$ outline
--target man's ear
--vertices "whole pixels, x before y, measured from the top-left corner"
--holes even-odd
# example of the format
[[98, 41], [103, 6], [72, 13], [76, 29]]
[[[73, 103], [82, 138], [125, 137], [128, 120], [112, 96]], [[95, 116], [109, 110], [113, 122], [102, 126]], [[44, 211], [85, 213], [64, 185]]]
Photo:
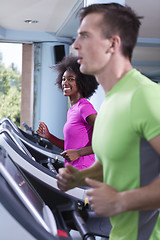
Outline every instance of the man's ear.
[[114, 37], [113, 35], [111, 39], [110, 42], [111, 40], [111, 45], [110, 50], [112, 53], [116, 51], [116, 50], [120, 48], [121, 42], [121, 40], [119, 36], [118, 35], [114, 35]]

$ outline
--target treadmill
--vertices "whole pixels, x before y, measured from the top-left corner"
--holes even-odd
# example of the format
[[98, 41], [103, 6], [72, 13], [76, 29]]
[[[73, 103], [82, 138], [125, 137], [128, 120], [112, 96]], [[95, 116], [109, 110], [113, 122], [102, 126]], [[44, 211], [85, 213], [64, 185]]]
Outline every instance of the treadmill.
[[56, 177], [57, 171], [56, 169], [52, 170], [44, 166], [44, 164], [33, 157], [24, 144], [11, 127], [9, 128], [7, 127], [5, 128], [0, 125], [0, 144], [4, 147], [8, 154], [12, 159], [14, 163], [18, 165], [18, 166], [25, 175], [35, 189], [41, 197], [45, 201], [52, 211], [58, 208], [62, 210], [65, 221], [69, 230], [77, 230], [78, 228], [75, 223], [72, 209], [78, 209], [79, 214], [82, 219], [85, 223], [89, 232], [92, 232], [93, 235], [108, 238], [110, 232], [111, 226], [108, 218], [102, 218], [97, 216], [90, 208], [89, 204], [86, 204], [87, 200], [86, 193], [86, 188], [82, 187], [78, 187], [63, 193], [58, 189]]
[[[0, 148], [0, 201], [1, 213], [3, 207], [3, 220], [9, 218], [5, 218], [4, 213], [8, 216], [7, 217], [11, 215], [19, 224], [16, 225], [17, 229], [11, 230], [17, 234], [16, 239], [20, 240], [22, 236], [18, 233], [22, 232], [24, 237], [26, 235], [26, 230], [29, 234], [29, 239], [48, 240], [61, 240], [65, 239], [67, 240], [72, 239], [69, 233], [68, 229], [64, 223], [59, 221], [55, 214], [46, 204], [28, 180], [20, 169], [14, 162], [1, 145]], [[3, 224], [0, 225], [0, 236], [7, 236], [2, 232], [10, 230], [10, 225], [8, 228], [2, 229]], [[12, 240], [12, 232], [11, 234], [11, 238]]]

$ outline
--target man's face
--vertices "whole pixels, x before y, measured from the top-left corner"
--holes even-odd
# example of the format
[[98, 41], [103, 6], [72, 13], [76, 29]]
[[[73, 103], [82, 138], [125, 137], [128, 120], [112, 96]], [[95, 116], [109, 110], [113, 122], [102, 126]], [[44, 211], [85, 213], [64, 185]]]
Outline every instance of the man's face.
[[108, 61], [110, 54], [108, 54], [108, 52], [110, 45], [110, 40], [103, 37], [101, 30], [100, 23], [102, 20], [102, 15], [101, 15], [97, 13], [93, 13], [88, 15], [82, 20], [82, 21], [80, 26], [78, 30], [78, 34], [77, 38], [74, 43], [73, 46], [78, 52], [78, 62], [81, 66], [80, 67], [81, 72], [87, 74], [95, 75], [95, 76], [103, 71]]

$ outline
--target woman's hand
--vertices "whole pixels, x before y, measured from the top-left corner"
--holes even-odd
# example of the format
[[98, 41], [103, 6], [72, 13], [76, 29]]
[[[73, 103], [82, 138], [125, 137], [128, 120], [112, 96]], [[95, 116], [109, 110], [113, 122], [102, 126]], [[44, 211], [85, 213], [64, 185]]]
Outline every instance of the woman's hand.
[[39, 127], [37, 131], [36, 130], [37, 134], [46, 139], [49, 139], [50, 133], [47, 126], [44, 122], [39, 121]]
[[79, 149], [69, 149], [64, 151], [61, 153], [61, 157], [62, 156], [69, 162], [74, 161], [80, 157], [80, 155], [79, 151], [80, 153]]
[[81, 157], [81, 156], [85, 156], [88, 155], [93, 154], [92, 146], [86, 146], [88, 147], [84, 147], [79, 149], [68, 149], [62, 152], [61, 155], [69, 162], [74, 161]]

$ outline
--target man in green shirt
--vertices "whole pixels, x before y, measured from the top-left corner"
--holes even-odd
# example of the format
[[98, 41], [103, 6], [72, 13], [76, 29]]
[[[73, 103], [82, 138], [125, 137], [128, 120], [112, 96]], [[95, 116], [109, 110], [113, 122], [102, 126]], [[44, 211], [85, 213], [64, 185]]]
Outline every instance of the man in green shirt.
[[101, 84], [106, 94], [95, 123], [92, 143], [94, 151], [98, 158], [97, 162], [89, 168], [84, 170], [79, 171], [68, 164], [66, 168], [60, 169], [57, 179], [58, 186], [63, 191], [65, 191], [79, 185], [88, 185], [92, 187], [87, 192], [91, 206], [98, 215], [106, 217], [110, 217], [112, 228], [110, 236], [110, 240], [156, 240], [160, 239], [160, 217], [158, 208], [160, 208], [160, 98], [160, 88], [157, 84], [152, 82], [131, 66], [131, 60], [133, 49], [136, 43], [140, 24], [140, 18], [128, 7], [113, 3], [111, 4], [95, 4], [82, 9], [80, 13], [80, 26], [78, 30], [78, 35], [73, 46], [78, 52], [78, 60], [81, 72], [93, 75], [96, 77], [97, 82]]

